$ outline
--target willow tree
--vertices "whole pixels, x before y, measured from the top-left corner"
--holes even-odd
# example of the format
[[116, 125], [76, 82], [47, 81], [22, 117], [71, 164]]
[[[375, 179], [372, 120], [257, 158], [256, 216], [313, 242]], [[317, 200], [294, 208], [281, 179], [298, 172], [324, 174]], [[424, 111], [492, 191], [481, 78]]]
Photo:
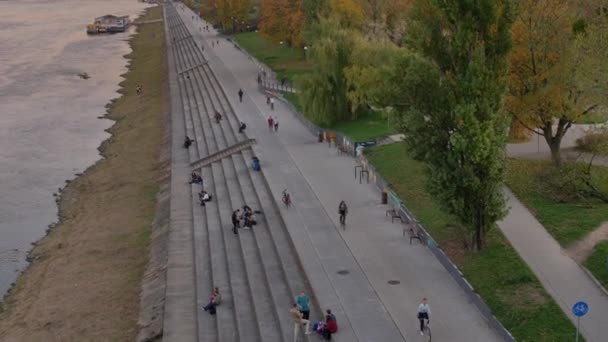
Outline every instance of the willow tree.
[[508, 57], [511, 46], [510, 34], [513, 12], [509, 0], [454, 1], [450, 0], [419, 0], [412, 9], [408, 45], [415, 52], [402, 54], [392, 74], [385, 82], [385, 94], [401, 118], [400, 126], [411, 154], [426, 165], [429, 192], [446, 211], [458, 217], [464, 226], [472, 228], [472, 245], [478, 250], [483, 247], [486, 233], [506, 213], [504, 197], [502, 193], [507, 132], [506, 116], [499, 114], [507, 82]]
[[352, 109], [347, 95], [348, 91], [344, 71], [352, 62], [352, 52], [356, 34], [349, 30], [342, 28], [337, 21], [322, 19], [315, 27], [314, 34], [317, 37], [308, 52], [308, 57], [312, 71], [296, 79], [296, 87], [300, 89], [299, 96], [302, 104], [304, 115], [316, 123], [330, 125], [338, 121], [351, 120], [357, 115]]

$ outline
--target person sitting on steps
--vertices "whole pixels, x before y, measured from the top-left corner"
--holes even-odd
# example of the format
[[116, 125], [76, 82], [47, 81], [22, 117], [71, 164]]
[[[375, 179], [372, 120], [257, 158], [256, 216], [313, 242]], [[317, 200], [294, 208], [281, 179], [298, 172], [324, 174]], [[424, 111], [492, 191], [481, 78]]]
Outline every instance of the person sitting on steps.
[[209, 193], [203, 190], [198, 194], [200, 203], [201, 206], [205, 206], [205, 202], [207, 202], [211, 201], [212, 197]]
[[337, 333], [338, 329], [336, 317], [333, 315], [330, 309], [326, 309], [326, 314], [325, 321], [321, 330], [320, 333], [325, 340], [331, 340], [331, 335]]
[[246, 128], [247, 127], [245, 123], [244, 122], [240, 122], [239, 131], [239, 133], [243, 133], [243, 132]]
[[209, 303], [205, 306], [203, 307], [204, 311], [208, 311], [210, 315], [215, 315], [216, 313], [216, 308], [221, 302], [221, 295], [218, 287], [215, 287], [214, 291], [209, 297]]
[[186, 135], [186, 137], [185, 137], [183, 146], [186, 148], [189, 148], [195, 140], [191, 139], [190, 137]]
[[216, 109], [214, 117], [216, 121], [216, 123], [220, 123], [221, 119], [222, 121], [222, 116]]
[[202, 177], [195, 172], [193, 171], [191, 175], [191, 179], [189, 183], [190, 184], [202, 184], [203, 182], [203, 181]]

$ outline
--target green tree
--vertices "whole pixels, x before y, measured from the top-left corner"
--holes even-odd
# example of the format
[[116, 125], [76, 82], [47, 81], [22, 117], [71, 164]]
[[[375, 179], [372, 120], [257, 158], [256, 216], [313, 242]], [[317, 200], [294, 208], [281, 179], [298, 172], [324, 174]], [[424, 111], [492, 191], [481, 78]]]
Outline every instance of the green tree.
[[486, 234], [505, 213], [505, 200], [502, 193], [507, 125], [505, 116], [499, 114], [506, 85], [510, 45], [510, 29], [513, 13], [509, 0], [454, 1], [450, 0], [418, 0], [412, 11], [411, 26], [408, 43], [417, 53], [403, 53], [392, 75], [386, 81], [385, 97], [401, 118], [400, 128], [405, 135], [406, 144], [416, 159], [424, 161], [427, 166], [429, 191], [444, 209], [459, 218], [465, 226], [472, 228], [472, 244], [478, 251], [483, 247]]
[[313, 71], [296, 79], [296, 87], [300, 89], [299, 96], [302, 104], [304, 115], [316, 123], [330, 125], [338, 121], [355, 119], [357, 112], [351, 110], [351, 105], [347, 95], [347, 82], [345, 76], [345, 68], [351, 65], [353, 47], [356, 40], [356, 33], [342, 28], [335, 20], [322, 19], [313, 29], [316, 39], [309, 50], [308, 58]]

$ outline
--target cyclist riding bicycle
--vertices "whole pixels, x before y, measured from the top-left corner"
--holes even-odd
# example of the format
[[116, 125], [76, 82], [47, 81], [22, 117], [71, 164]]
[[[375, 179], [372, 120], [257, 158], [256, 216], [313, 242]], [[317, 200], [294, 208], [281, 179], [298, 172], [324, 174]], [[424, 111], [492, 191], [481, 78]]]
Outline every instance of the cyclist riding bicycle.
[[420, 303], [418, 307], [417, 318], [419, 319], [420, 323], [420, 334], [424, 336], [425, 321], [424, 323], [425, 319], [426, 321], [427, 326], [430, 322], [431, 309], [427, 302], [427, 298], [423, 298], [421, 303]]
[[343, 201], [342, 200], [339, 204], [339, 208], [338, 209], [340, 217], [340, 222], [343, 226], [345, 223], [346, 214], [348, 213], [348, 209], [346, 203]]

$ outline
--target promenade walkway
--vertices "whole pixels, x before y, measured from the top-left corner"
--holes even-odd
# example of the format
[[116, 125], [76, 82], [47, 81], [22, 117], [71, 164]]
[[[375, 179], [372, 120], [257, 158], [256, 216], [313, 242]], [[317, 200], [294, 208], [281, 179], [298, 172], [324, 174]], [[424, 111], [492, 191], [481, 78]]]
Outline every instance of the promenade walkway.
[[[354, 159], [344, 156], [338, 156], [336, 150], [319, 143], [292, 114], [286, 105], [276, 101], [274, 112], [267, 107], [264, 96], [259, 91], [256, 79], [258, 71], [256, 64], [224, 39], [217, 37], [214, 32], [203, 32], [198, 28], [205, 23], [191, 17], [191, 12], [179, 12], [198, 44], [204, 46], [204, 54], [227, 94], [240, 120], [247, 122], [249, 136], [255, 138], [259, 144], [253, 148], [261, 160], [264, 174], [274, 197], [278, 201], [282, 189], [288, 188], [293, 198], [293, 207], [281, 211], [316, 296], [322, 307], [337, 308], [342, 331], [335, 336], [345, 341], [418, 341], [422, 339], [417, 331], [416, 309], [421, 297], [428, 297], [432, 308], [433, 336], [439, 340], [460, 341], [499, 341], [500, 339], [442, 266], [426, 248], [418, 244], [409, 245], [408, 240], [402, 236], [401, 226], [390, 222], [385, 216], [386, 207], [379, 204], [379, 194], [371, 184], [358, 184], [353, 177]], [[346, 230], [338, 229], [337, 204], [342, 198], [348, 202], [350, 211]], [[268, 114], [279, 118], [279, 133], [270, 133], [265, 122]], [[210, 39], [220, 39], [220, 44], [213, 48], [206, 42]], [[243, 103], [239, 103], [237, 93], [240, 88], [245, 92]], [[396, 279], [397, 285], [388, 284]]]

